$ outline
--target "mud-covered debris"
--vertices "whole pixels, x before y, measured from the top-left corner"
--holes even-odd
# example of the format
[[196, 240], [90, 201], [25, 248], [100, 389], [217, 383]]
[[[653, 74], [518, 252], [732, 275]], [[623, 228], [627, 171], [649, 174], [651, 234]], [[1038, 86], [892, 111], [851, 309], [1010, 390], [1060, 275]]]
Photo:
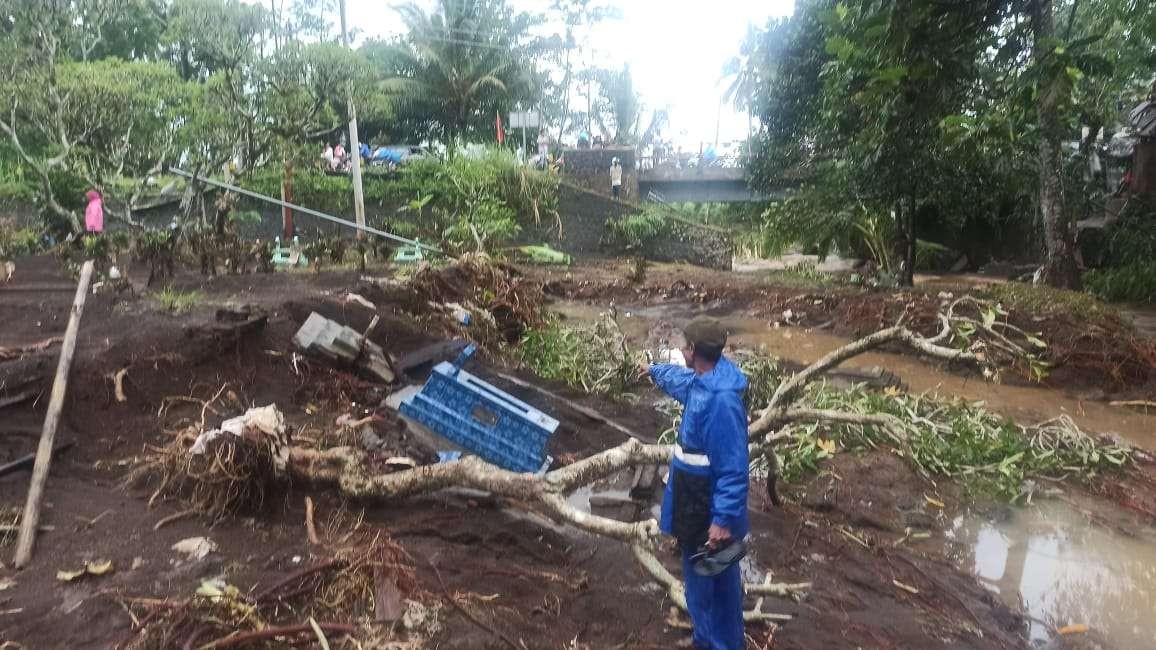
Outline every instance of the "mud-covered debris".
[[71, 582], [86, 576], [103, 576], [113, 571], [113, 561], [103, 560], [105, 561], [92, 561], [86, 562], [82, 568], [75, 570], [58, 570], [56, 576], [57, 580], [65, 582]]
[[403, 599], [395, 578], [380, 572], [375, 576], [374, 587], [374, 600], [375, 620], [380, 623], [391, 623], [400, 619], [405, 613]]
[[356, 365], [372, 376], [386, 383], [392, 383], [396, 376], [382, 348], [351, 328], [339, 324], [313, 311], [292, 339], [293, 343], [304, 351], [327, 359], [331, 361]]
[[376, 311], [377, 309], [376, 305], [364, 297], [359, 294], [351, 292], [347, 292], [341, 301], [344, 303], [355, 303], [364, 307], [372, 311]]
[[199, 536], [184, 539], [179, 541], [172, 546], [172, 550], [187, 556], [187, 560], [196, 561], [202, 560], [211, 553], [217, 550], [217, 544], [207, 537]]
[[189, 450], [192, 455], [205, 454], [209, 442], [223, 434], [229, 433], [239, 437], [248, 438], [254, 442], [269, 444], [276, 469], [279, 474], [285, 473], [289, 456], [289, 445], [283, 413], [274, 405], [248, 409], [243, 415], [225, 420], [219, 428], [205, 431], [199, 434]]

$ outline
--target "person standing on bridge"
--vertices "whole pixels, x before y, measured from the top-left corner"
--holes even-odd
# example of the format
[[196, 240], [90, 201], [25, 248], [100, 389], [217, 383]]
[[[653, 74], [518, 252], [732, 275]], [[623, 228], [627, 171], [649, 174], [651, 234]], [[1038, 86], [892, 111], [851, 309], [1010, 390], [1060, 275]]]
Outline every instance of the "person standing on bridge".
[[640, 365], [640, 375], [649, 375], [664, 392], [685, 406], [662, 506], [660, 529], [677, 539], [682, 550], [687, 606], [693, 623], [692, 647], [707, 650], [740, 650], [744, 649], [743, 590], [739, 561], [745, 553], [745, 537], [748, 531], [747, 495], [749, 486], [747, 417], [742, 398], [748, 383], [742, 371], [722, 355], [728, 333], [715, 318], [696, 317], [684, 330], [686, 342], [681, 352], [688, 367], [672, 364]]
[[622, 185], [622, 168], [618, 157], [613, 157], [610, 171], [610, 175], [612, 195], [614, 199], [619, 199]]

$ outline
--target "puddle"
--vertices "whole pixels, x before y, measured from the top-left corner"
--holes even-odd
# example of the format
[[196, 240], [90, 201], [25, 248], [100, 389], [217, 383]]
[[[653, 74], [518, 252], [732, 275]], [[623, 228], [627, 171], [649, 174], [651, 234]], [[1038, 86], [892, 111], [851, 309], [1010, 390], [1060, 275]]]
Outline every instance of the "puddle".
[[[1042, 501], [1029, 508], [1013, 510], [1002, 522], [968, 515], [957, 518], [948, 536], [955, 541], [954, 554], [963, 569], [973, 571], [982, 583], [1012, 607], [1023, 607], [1030, 617], [1030, 638], [1037, 647], [1048, 647], [1059, 625], [1087, 624], [1091, 636], [1119, 648], [1156, 648], [1156, 528], [1142, 527], [1132, 537], [1089, 522], [1082, 513], [1062, 502]], [[1104, 513], [1105, 505], [1096, 504], [1097, 515]]]
[[[634, 475], [634, 471], [624, 471], [590, 485], [582, 486], [567, 495], [566, 499], [570, 506], [582, 511], [627, 522], [639, 521], [647, 516], [649, 507], [653, 504], [661, 502], [661, 485], [656, 489], [653, 499], [645, 501], [633, 501], [630, 495]], [[592, 497], [597, 503], [591, 502]]]
[[[1156, 417], [1095, 401], [1084, 401], [1054, 389], [989, 383], [975, 377], [965, 377], [942, 371], [935, 364], [907, 355], [871, 351], [852, 360], [843, 367], [862, 368], [881, 367], [894, 373], [914, 392], [929, 392], [945, 397], [957, 397], [970, 401], [983, 401], [991, 409], [1024, 424], [1034, 423], [1066, 414], [1085, 430], [1100, 433], [1113, 433], [1140, 447], [1156, 451]], [[847, 343], [846, 339], [819, 331], [790, 327], [771, 328], [765, 320], [739, 315], [714, 314], [733, 332], [732, 341], [741, 346], [764, 347], [769, 353], [802, 364], [811, 363], [827, 353]], [[678, 326], [707, 311], [701, 305], [667, 304], [636, 309], [619, 308], [620, 322], [629, 340], [636, 345], [646, 341], [649, 332], [659, 320], [672, 320]], [[553, 310], [580, 323], [594, 320], [600, 312], [599, 307], [569, 301], [556, 303]]]
[[1149, 304], [1135, 304], [1131, 305], [1117, 305], [1121, 312], [1132, 319], [1133, 326], [1142, 335], [1151, 338], [1156, 338], [1156, 306]]

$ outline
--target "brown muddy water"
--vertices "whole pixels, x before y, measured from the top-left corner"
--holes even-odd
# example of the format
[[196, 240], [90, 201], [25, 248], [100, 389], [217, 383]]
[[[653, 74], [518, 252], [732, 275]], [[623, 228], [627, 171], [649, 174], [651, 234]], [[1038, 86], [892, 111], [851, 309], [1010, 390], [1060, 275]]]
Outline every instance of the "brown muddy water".
[[[880, 367], [896, 374], [911, 391], [976, 402], [981, 401], [990, 409], [1023, 424], [1031, 424], [1067, 414], [1084, 430], [1101, 434], [1112, 434], [1140, 447], [1156, 452], [1156, 415], [1148, 415], [1102, 402], [1085, 400], [1058, 390], [1029, 385], [994, 384], [975, 377], [961, 376], [941, 369], [937, 364], [909, 355], [884, 352], [871, 352], [848, 361], [843, 367], [860, 368]], [[790, 327], [772, 327], [765, 321], [740, 314], [712, 312], [732, 331], [731, 341], [739, 347], [762, 348], [770, 354], [800, 364], [808, 364], [849, 341], [821, 331]], [[679, 327], [706, 310], [700, 305], [669, 304], [636, 309], [618, 307], [618, 318], [629, 340], [635, 344], [645, 342], [654, 327], [665, 320]], [[551, 308], [566, 318], [579, 322], [594, 321], [605, 308], [572, 301], [560, 301]]]
[[[1022, 608], [1030, 618], [1030, 640], [1039, 647], [1052, 647], [1064, 626], [1087, 626], [1087, 632], [1068, 629], [1070, 636], [1087, 636], [1089, 641], [1120, 649], [1156, 647], [1156, 528], [1126, 522], [1111, 528], [1091, 521], [1085, 507], [1047, 499], [1027, 508], [1006, 509], [995, 516], [962, 515], [956, 519], [947, 534], [952, 554], [963, 569], [972, 571], [984, 585], [1009, 605]], [[1107, 516], [1119, 522], [1129, 517], [1098, 501], [1092, 505], [1100, 522]]]

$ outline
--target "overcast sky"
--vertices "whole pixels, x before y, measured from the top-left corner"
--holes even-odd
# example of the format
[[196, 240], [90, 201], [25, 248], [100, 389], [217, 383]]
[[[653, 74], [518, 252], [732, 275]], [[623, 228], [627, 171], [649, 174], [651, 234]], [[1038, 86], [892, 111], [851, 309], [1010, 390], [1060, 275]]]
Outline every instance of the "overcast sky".
[[[621, 9], [622, 19], [602, 23], [590, 34], [595, 64], [601, 67], [618, 67], [630, 63], [635, 84], [645, 104], [644, 120], [649, 120], [650, 110], [667, 107], [672, 121], [662, 136], [694, 149], [699, 141], [714, 141], [716, 121], [720, 122], [720, 141], [743, 139], [747, 132], [747, 117], [726, 106], [720, 107], [720, 98], [725, 87], [720, 81], [722, 66], [736, 53], [750, 23], [762, 27], [770, 17], [789, 15], [793, 10], [794, 0], [611, 0]], [[393, 35], [402, 31], [401, 23], [392, 7], [401, 3], [384, 0], [346, 0], [350, 29], [359, 29], [361, 38]], [[545, 11], [549, 5], [548, 0], [510, 0], [515, 7], [529, 11]], [[432, 0], [419, 0], [417, 4], [432, 7]]]

